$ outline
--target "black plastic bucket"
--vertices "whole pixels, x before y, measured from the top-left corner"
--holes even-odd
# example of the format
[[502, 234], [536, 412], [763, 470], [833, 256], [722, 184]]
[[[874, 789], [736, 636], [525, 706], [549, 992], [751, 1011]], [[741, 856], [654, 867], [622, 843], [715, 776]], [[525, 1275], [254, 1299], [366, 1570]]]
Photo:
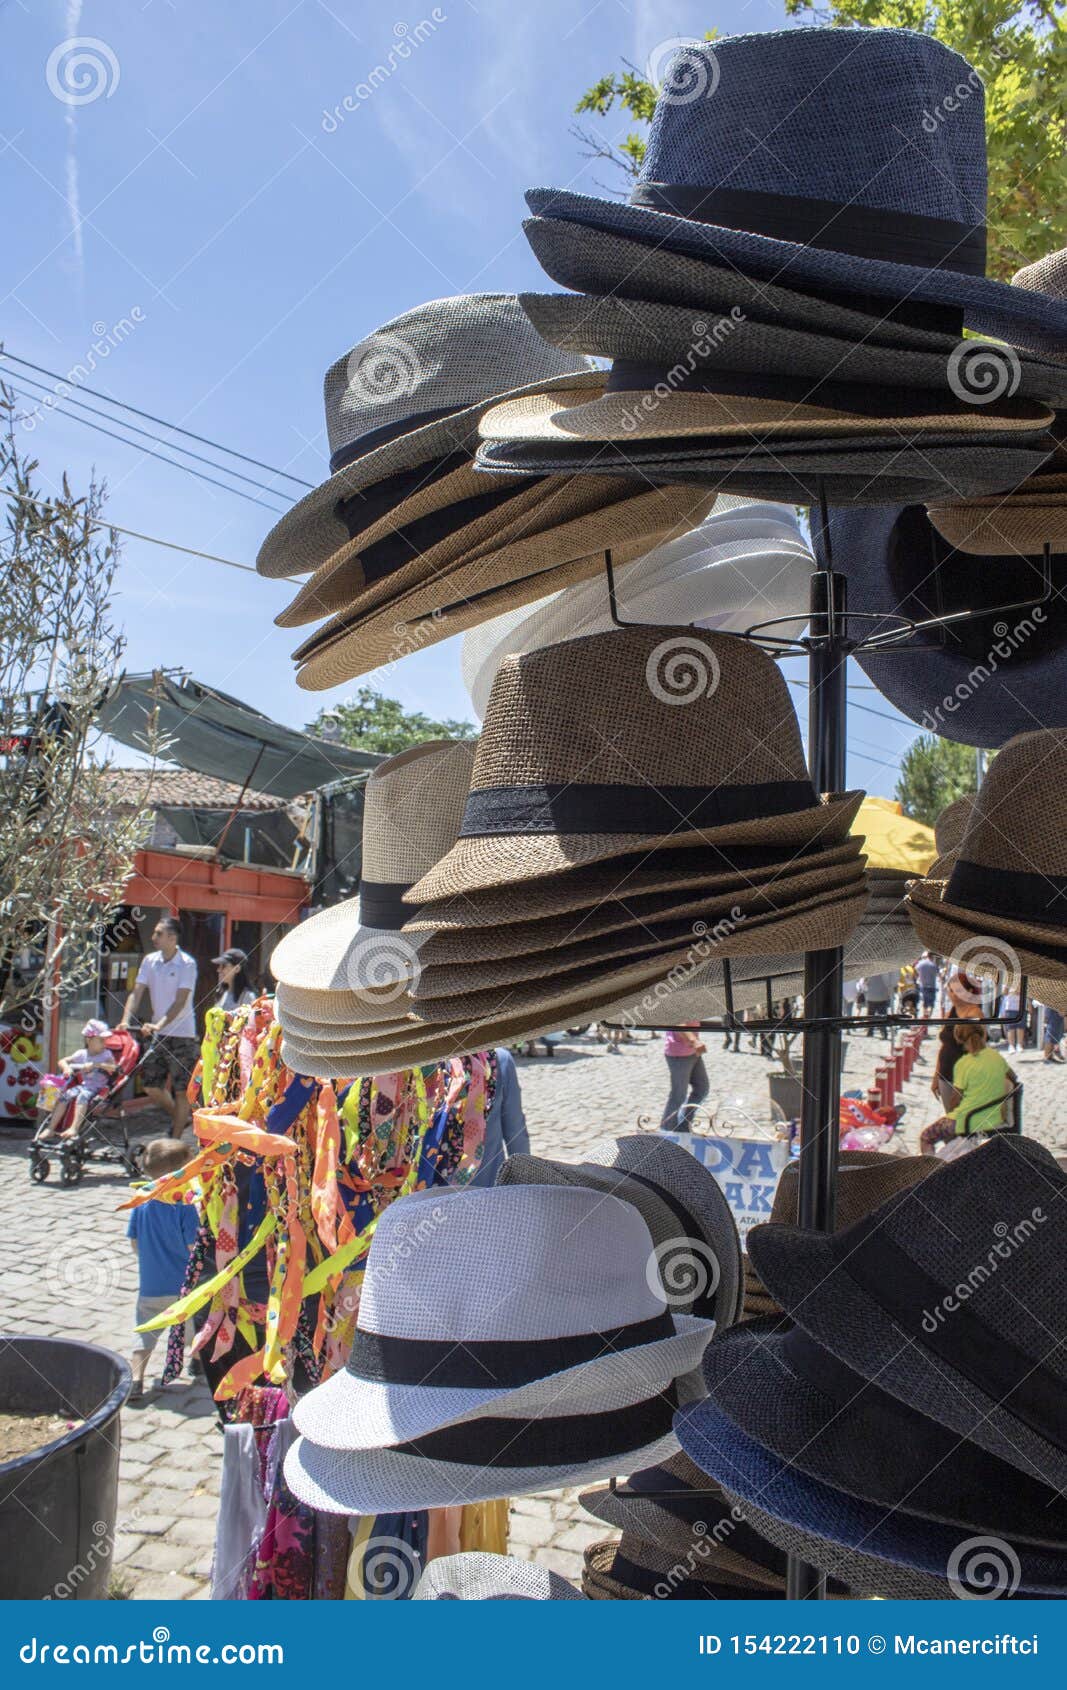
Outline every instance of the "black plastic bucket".
[[0, 1465], [0, 1599], [99, 1598], [107, 1594], [116, 1519], [119, 1460], [120, 1412], [132, 1385], [129, 1365], [114, 1353], [79, 1341], [18, 1335], [0, 1337], [0, 1413], [53, 1414], [82, 1423], [55, 1440]]

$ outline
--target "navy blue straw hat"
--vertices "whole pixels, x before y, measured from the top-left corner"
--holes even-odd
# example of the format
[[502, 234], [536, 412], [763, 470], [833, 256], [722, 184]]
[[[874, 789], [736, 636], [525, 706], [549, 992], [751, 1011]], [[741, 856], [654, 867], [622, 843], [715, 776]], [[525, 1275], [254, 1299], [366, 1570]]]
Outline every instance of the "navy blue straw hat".
[[[731, 1496], [737, 1498], [756, 1529], [773, 1531], [778, 1547], [797, 1553], [811, 1552], [817, 1540], [836, 1549], [818, 1560], [851, 1588], [878, 1594], [936, 1599], [950, 1595], [956, 1582], [966, 1589], [965, 1549], [975, 1538], [957, 1527], [932, 1523], [901, 1510], [889, 1510], [860, 1501], [801, 1472], [743, 1433], [722, 1411], [708, 1401], [677, 1412], [674, 1430], [685, 1452]], [[1003, 1550], [1007, 1581], [1023, 1595], [1064, 1595], [1067, 1591], [1067, 1550], [1038, 1550], [1007, 1540], [992, 1539]]]
[[[1024, 605], [1042, 594], [1042, 559], [1015, 554], [977, 558], [955, 548], [935, 530], [923, 505], [831, 509], [826, 536], [817, 534], [815, 549], [820, 569], [831, 565], [848, 579], [848, 611], [857, 614], [851, 630], [860, 637], [901, 628], [900, 616], [921, 619], [988, 607], [988, 614], [914, 636], [906, 648], [887, 654], [859, 653], [857, 660], [868, 677], [890, 702], [927, 731], [969, 746], [998, 748], [1015, 735], [1040, 727], [1067, 727], [1067, 630], [1062, 609], [1067, 580], [1067, 553], [1051, 557], [1053, 596], [1047, 604], [1027, 611]], [[1022, 607], [996, 615], [995, 606], [1013, 604]]]
[[929, 36], [901, 29], [795, 29], [685, 45], [668, 65], [648, 137], [642, 169], [627, 205], [563, 190], [533, 189], [526, 199], [538, 217], [574, 221], [660, 247], [666, 269], [674, 252], [722, 262], [780, 284], [862, 298], [894, 299], [946, 308], [923, 321], [957, 334], [962, 324], [1055, 352], [1067, 338], [1067, 306], [1039, 292], [1028, 293], [985, 277], [987, 192], [983, 86], [968, 61]]

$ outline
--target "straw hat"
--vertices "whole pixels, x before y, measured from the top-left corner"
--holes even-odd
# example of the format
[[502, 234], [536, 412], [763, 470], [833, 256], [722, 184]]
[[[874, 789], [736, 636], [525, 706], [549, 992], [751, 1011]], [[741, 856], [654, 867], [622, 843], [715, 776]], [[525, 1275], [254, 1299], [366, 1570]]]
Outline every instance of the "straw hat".
[[509, 1556], [479, 1551], [468, 1552], [438, 1557], [429, 1562], [413, 1594], [413, 1600], [456, 1600], [465, 1601], [582, 1599], [582, 1593], [561, 1576], [542, 1566]]
[[[957, 335], [967, 326], [1056, 353], [1067, 339], [1067, 312], [1060, 301], [985, 278], [985, 123], [980, 80], [967, 61], [928, 35], [901, 29], [812, 28], [685, 43], [666, 66], [639, 174], [628, 203], [555, 189], [534, 189], [526, 197], [533, 214], [644, 242], [656, 254], [642, 277], [670, 275], [676, 256], [698, 257], [755, 278], [837, 297], [881, 298], [934, 307], [933, 324]], [[929, 122], [929, 103], [963, 84], [971, 97], [957, 102], [950, 122]]]
[[781, 1581], [769, 1577], [757, 1566], [754, 1578], [745, 1577], [712, 1553], [706, 1560], [699, 1551], [711, 1546], [697, 1546], [681, 1562], [655, 1542], [648, 1542], [631, 1533], [624, 1533], [620, 1541], [609, 1539], [585, 1549], [582, 1582], [583, 1594], [591, 1600], [768, 1600], [781, 1595]]
[[1067, 584], [1067, 554], [1051, 558], [1052, 601], [1042, 605], [1046, 579], [1041, 559], [1011, 550], [976, 567], [974, 558], [956, 550], [937, 532], [921, 504], [902, 508], [831, 510], [826, 538], [818, 532], [814, 549], [822, 567], [829, 556], [848, 582], [848, 607], [867, 636], [900, 631], [902, 616], [921, 621], [967, 611], [967, 617], [911, 635], [906, 650], [883, 654], [862, 651], [856, 658], [869, 680], [903, 713], [926, 730], [971, 747], [998, 748], [1014, 734], [1025, 733], [1036, 725], [1067, 726], [1067, 689], [1064, 685], [1066, 634], [1062, 619], [1051, 609]]
[[[397, 1017], [397, 1003], [414, 968], [418, 942], [402, 938], [399, 931], [408, 908], [400, 901], [413, 883], [455, 840], [477, 749], [472, 741], [437, 740], [406, 750], [375, 768], [366, 783], [360, 897], [329, 908], [290, 929], [271, 955], [271, 970], [284, 988], [321, 993], [341, 992], [358, 1000], [366, 998], [369, 1017], [384, 1008], [390, 1021]], [[289, 1000], [284, 994], [278, 1006], [282, 1016]]]
[[[406, 489], [394, 488], [387, 511], [373, 501], [361, 515], [358, 504], [339, 513], [338, 504], [397, 474], [432, 465], [456, 453], [472, 454], [478, 418], [486, 405], [503, 396], [565, 381], [572, 388], [589, 378], [586, 362], [558, 353], [539, 338], [513, 294], [474, 294], [432, 301], [392, 319], [337, 360], [325, 374], [324, 392], [331, 475], [276, 523], [262, 545], [256, 566], [263, 575], [280, 576], [315, 568], [353, 539], [352, 528], [389, 514], [398, 526], [404, 522], [406, 499], [425, 490], [423, 476]], [[425, 499], [417, 502], [418, 514], [427, 514]]]
[[926, 879], [912, 883], [908, 898], [909, 915], [921, 941], [933, 950], [954, 958], [969, 971], [1035, 975], [1067, 981], [1067, 839], [1057, 822], [1056, 799], [1067, 779], [1067, 728], [1050, 728], [1020, 735], [1010, 741], [991, 764], [975, 799], [948, 879]]
[[[744, 632], [755, 623], [792, 617], [778, 631], [798, 634], [807, 618], [812, 554], [800, 529], [795, 507], [724, 497], [698, 527], [615, 572], [618, 614], [624, 621], [695, 625], [722, 632]], [[492, 680], [503, 656], [537, 649], [574, 637], [608, 631], [613, 625], [606, 578], [598, 576], [562, 590], [551, 598], [494, 619], [465, 634], [461, 655], [463, 677], [478, 716], [483, 716]]]
[[675, 1452], [669, 1418], [715, 1327], [712, 1321], [669, 1312], [653, 1272], [654, 1246], [645, 1221], [632, 1205], [583, 1187], [442, 1188], [414, 1194], [382, 1213], [367, 1260], [356, 1333], [347, 1367], [299, 1400], [292, 1415], [300, 1437], [286, 1460], [286, 1479], [299, 1499], [330, 1511], [372, 1513], [429, 1507], [551, 1489], [644, 1464]]
[[718, 1182], [688, 1151], [657, 1134], [639, 1134], [601, 1140], [576, 1164], [527, 1155], [509, 1156], [498, 1175], [497, 1185], [577, 1185], [610, 1194], [632, 1204], [642, 1214], [652, 1236], [663, 1295], [672, 1309], [715, 1319], [717, 1331], [733, 1323], [737, 1313], [741, 1287], [741, 1250], [735, 1220]]
[[408, 895], [413, 904], [505, 885], [669, 845], [839, 843], [856, 805], [852, 795], [818, 801], [807, 773], [796, 716], [782, 676], [771, 659], [745, 642], [696, 631], [640, 628], [616, 630], [504, 660], [494, 679], [459, 841]]
[[498, 526], [480, 544], [394, 597], [387, 581], [327, 624], [297, 650], [299, 686], [318, 691], [371, 670], [407, 651], [421, 649], [508, 609], [603, 571], [606, 551], [623, 564], [699, 523], [715, 501], [711, 491], [682, 483], [673, 487], [642, 486], [640, 490], [615, 482], [615, 496], [601, 496], [592, 509], [583, 485], [589, 478], [570, 478], [543, 500], [540, 516], [534, 511], [505, 530]]
[[942, 810], [934, 824], [935, 844], [940, 858], [956, 854], [961, 844], [974, 804], [975, 794], [968, 793], [953, 801]]

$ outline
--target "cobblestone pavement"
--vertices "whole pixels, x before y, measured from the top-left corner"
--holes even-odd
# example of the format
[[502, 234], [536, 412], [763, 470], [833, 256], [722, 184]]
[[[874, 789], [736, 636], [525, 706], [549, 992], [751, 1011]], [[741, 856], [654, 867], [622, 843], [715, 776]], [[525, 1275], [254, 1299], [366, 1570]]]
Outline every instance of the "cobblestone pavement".
[[[12, 1132], [0, 1139], [0, 1227], [6, 1240], [5, 1329], [62, 1336], [78, 1335], [126, 1354], [132, 1331], [137, 1269], [117, 1207], [126, 1192], [122, 1172], [92, 1164], [82, 1185], [68, 1189], [29, 1182], [25, 1138]], [[123, 1411], [119, 1526], [113, 1577], [124, 1593], [139, 1598], [192, 1598], [207, 1595], [221, 1465], [221, 1438], [207, 1391], [199, 1381], [182, 1381]], [[602, 1135], [656, 1127], [666, 1091], [662, 1041], [642, 1035], [613, 1054], [587, 1037], [560, 1046], [554, 1059], [519, 1059], [520, 1080], [534, 1151], [572, 1161]], [[577, 1581], [587, 1545], [612, 1534], [581, 1512], [574, 1492], [515, 1500], [510, 1539], [513, 1551]], [[767, 1118], [767, 1061], [747, 1048], [726, 1054], [717, 1035], [708, 1034], [711, 1098], [716, 1125], [744, 1124]], [[1048, 1067], [1031, 1051], [1015, 1061], [1026, 1088], [1026, 1132], [1057, 1150], [1067, 1149], [1067, 1070]], [[904, 1095], [909, 1105], [904, 1143], [913, 1150], [919, 1128], [935, 1114], [929, 1088], [933, 1040]], [[864, 1086], [885, 1049], [880, 1039], [851, 1038], [845, 1070], [846, 1086]], [[160, 1343], [148, 1375], [158, 1378], [164, 1349]]]

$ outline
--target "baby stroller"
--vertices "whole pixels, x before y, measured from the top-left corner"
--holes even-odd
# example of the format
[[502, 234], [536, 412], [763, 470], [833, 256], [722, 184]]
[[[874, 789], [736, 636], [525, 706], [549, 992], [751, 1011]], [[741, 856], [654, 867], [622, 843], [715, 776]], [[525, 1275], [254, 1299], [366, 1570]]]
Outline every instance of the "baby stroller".
[[[58, 1157], [60, 1184], [70, 1186], [81, 1182], [86, 1161], [91, 1160], [121, 1164], [131, 1180], [140, 1174], [144, 1146], [131, 1144], [125, 1120], [121, 1115], [113, 1126], [105, 1126], [103, 1118], [106, 1112], [119, 1098], [126, 1085], [148, 1054], [151, 1044], [142, 1049], [137, 1035], [127, 1029], [117, 1029], [107, 1034], [106, 1047], [116, 1067], [107, 1088], [91, 1101], [77, 1135], [68, 1139], [59, 1137], [43, 1140], [36, 1136], [30, 1148], [30, 1178], [36, 1183], [45, 1182], [51, 1170], [51, 1153]], [[74, 1098], [56, 1126], [61, 1134], [74, 1111]]]

